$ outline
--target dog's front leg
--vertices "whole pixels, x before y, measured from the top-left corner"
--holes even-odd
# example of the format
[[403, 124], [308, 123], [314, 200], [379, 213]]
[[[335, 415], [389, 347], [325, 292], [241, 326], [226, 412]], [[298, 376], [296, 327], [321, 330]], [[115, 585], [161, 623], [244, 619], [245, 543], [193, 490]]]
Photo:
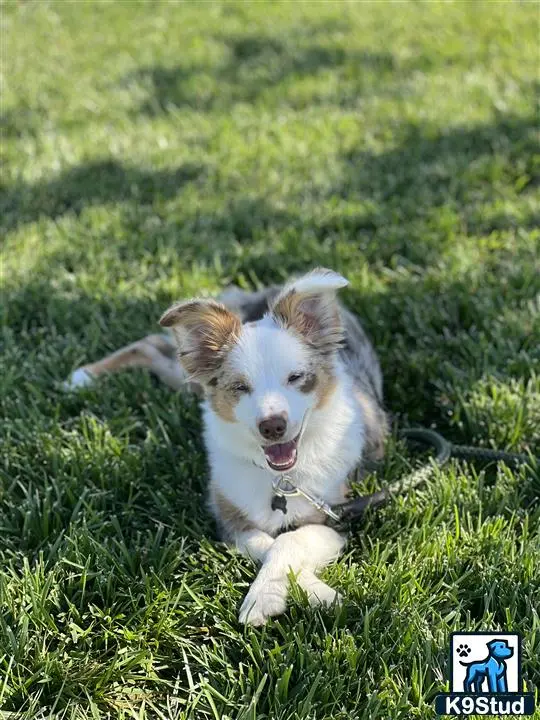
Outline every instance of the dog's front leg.
[[239, 616], [240, 622], [256, 626], [263, 625], [269, 617], [281, 614], [285, 611], [288, 589], [288, 574], [292, 571], [295, 575], [299, 584], [307, 593], [311, 604], [330, 604], [339, 599], [336, 592], [316, 577], [315, 572], [336, 559], [345, 545], [346, 538], [327, 526], [314, 524], [304, 526], [294, 531], [284, 533], [271, 542], [265, 550], [261, 558], [263, 564], [242, 605]]
[[495, 683], [496, 690], [494, 692], [504, 693], [508, 693], [508, 689], [506, 679], [506, 674], [504, 671], [503, 673], [500, 677], [496, 678]]
[[267, 533], [261, 530], [255, 529], [238, 532], [234, 535], [234, 543], [237, 550], [247, 556], [258, 562], [263, 562], [269, 549], [274, 543], [275, 539]]

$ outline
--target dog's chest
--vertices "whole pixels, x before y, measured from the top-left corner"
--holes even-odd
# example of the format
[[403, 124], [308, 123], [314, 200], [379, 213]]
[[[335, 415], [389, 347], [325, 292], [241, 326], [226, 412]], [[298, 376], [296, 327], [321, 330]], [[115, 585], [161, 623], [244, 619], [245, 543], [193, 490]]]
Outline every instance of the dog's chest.
[[323, 523], [327, 517], [312, 505], [305, 498], [299, 497], [283, 497], [276, 500], [274, 495], [270, 501], [270, 512], [266, 507], [266, 512], [262, 511], [261, 514], [265, 530], [273, 535], [285, 530], [309, 523]]
[[[288, 496], [285, 504], [274, 501], [273, 481], [277, 480], [278, 474], [252, 460], [231, 454], [213, 424], [213, 416], [209, 412], [206, 437], [212, 473], [212, 484], [242, 515], [248, 523], [273, 535], [296, 526], [312, 523], [324, 523], [327, 517], [303, 496]], [[333, 505], [344, 501], [348, 474], [359, 462], [363, 445], [363, 430], [359, 414], [354, 406], [343, 401], [328, 414], [333, 418], [330, 430], [327, 422], [313, 418], [309, 436], [305, 435], [300, 448], [298, 461], [290, 475], [291, 483], [310, 493], [313, 497]]]
[[[220, 485], [230, 500], [243, 512], [247, 519], [257, 527], [273, 535], [290, 528], [311, 523], [324, 523], [327, 516], [301, 495], [287, 496], [281, 498], [274, 493], [272, 482], [276, 478], [265, 470], [253, 467], [249, 472], [230, 474], [226, 477], [222, 476]], [[308, 478], [298, 474], [292, 480], [300, 486], [309, 489], [312, 495], [322, 499], [331, 504], [342, 502], [345, 496], [346, 486], [345, 481], [330, 480], [331, 474], [324, 483], [321, 477], [320, 483], [308, 482]]]

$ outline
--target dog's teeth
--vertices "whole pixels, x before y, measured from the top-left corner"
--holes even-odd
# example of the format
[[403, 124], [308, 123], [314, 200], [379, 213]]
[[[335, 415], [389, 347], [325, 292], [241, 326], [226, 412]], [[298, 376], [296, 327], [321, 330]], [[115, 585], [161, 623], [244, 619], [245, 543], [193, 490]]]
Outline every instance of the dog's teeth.
[[[264, 451], [268, 462], [271, 467], [277, 470], [282, 470], [284, 471], [290, 469], [296, 461], [297, 457], [297, 451], [296, 447], [292, 447], [288, 456], [281, 460], [277, 457], [275, 457], [276, 453], [271, 449]], [[282, 458], [284, 453], [279, 453]]]

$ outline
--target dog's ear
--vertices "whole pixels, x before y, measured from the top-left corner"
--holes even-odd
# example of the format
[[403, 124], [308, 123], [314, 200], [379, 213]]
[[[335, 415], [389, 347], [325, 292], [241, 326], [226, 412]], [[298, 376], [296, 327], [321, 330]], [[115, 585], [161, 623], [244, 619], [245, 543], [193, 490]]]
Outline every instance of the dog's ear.
[[322, 268], [318, 268], [286, 285], [272, 304], [270, 310], [277, 323], [283, 327], [296, 331], [316, 349], [323, 354], [331, 354], [342, 345], [344, 332], [336, 296], [336, 291], [348, 285], [348, 281], [336, 272]]
[[241, 330], [241, 319], [216, 301], [200, 299], [175, 304], [165, 312], [159, 321], [161, 326], [172, 328], [177, 342], [179, 360], [190, 378], [203, 383], [207, 382], [220, 366], [227, 351], [237, 338]]

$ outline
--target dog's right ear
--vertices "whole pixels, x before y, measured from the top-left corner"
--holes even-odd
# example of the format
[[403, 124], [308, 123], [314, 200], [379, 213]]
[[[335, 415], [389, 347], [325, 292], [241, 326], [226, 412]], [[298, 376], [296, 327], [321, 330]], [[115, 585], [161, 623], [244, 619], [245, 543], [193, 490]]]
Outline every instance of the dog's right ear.
[[227, 351], [240, 334], [242, 324], [240, 318], [222, 305], [212, 300], [201, 299], [183, 302], [174, 305], [165, 312], [159, 321], [161, 326], [172, 329], [177, 342], [179, 360], [190, 378], [205, 384], [219, 368]]

